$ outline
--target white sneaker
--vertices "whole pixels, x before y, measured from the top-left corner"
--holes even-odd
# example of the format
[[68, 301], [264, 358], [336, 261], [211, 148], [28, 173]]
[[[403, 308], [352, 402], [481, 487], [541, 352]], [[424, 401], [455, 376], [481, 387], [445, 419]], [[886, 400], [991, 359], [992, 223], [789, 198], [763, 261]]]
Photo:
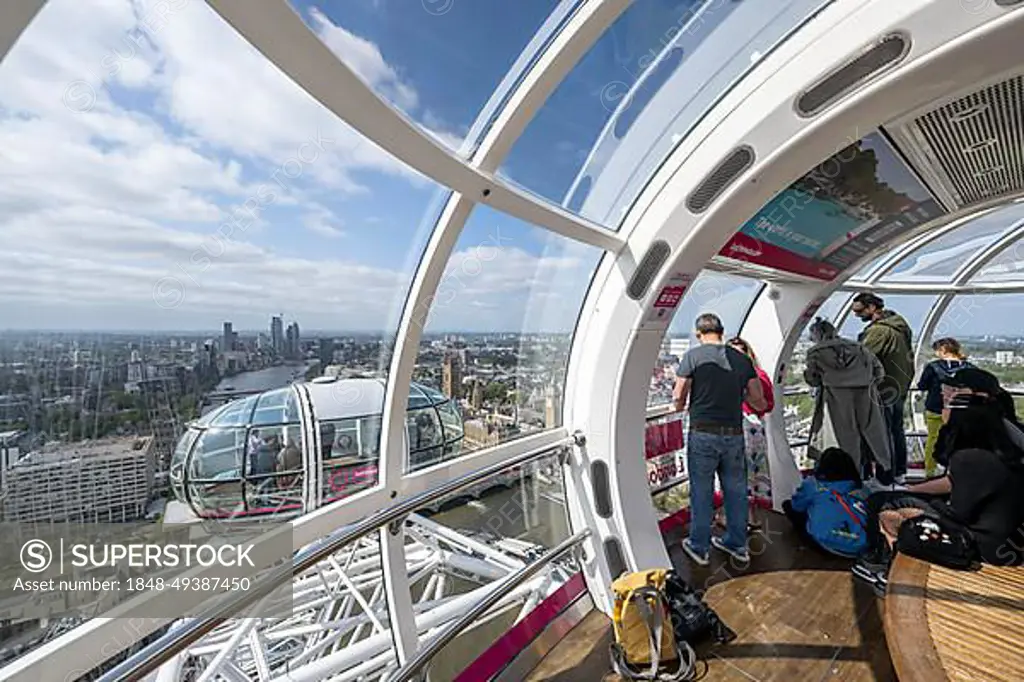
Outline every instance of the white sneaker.
[[706, 566], [710, 565], [710, 558], [709, 553], [700, 554], [691, 544], [689, 538], [687, 538], [682, 541], [682, 548], [687, 555], [696, 563], [701, 566]]

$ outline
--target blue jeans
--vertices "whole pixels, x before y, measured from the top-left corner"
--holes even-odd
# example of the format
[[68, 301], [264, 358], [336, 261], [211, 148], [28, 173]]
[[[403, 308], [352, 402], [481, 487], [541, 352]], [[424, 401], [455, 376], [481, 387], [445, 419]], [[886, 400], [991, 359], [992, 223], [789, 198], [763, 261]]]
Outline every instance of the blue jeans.
[[717, 472], [722, 488], [727, 527], [723, 542], [731, 549], [746, 549], [747, 500], [746, 463], [743, 435], [719, 435], [690, 430], [688, 435], [687, 452], [687, 462], [690, 487], [691, 516], [689, 540], [693, 549], [700, 554], [706, 554], [709, 550], [713, 512], [714, 481]]
[[892, 447], [892, 463], [891, 472], [893, 476], [902, 476], [906, 474], [908, 457], [906, 437], [904, 425], [905, 398], [893, 402], [885, 406], [884, 412], [886, 421], [890, 432], [890, 440]]

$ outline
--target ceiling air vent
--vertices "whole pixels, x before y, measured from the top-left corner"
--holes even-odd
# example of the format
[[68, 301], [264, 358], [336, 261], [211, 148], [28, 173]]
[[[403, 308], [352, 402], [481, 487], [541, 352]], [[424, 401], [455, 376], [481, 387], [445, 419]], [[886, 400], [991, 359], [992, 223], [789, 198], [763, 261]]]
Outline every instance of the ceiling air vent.
[[686, 200], [686, 206], [692, 213], [697, 214], [704, 212], [717, 197], [734, 181], [754, 163], [755, 157], [753, 149], [748, 146], [743, 146], [736, 149], [721, 162], [704, 180]]
[[641, 300], [646, 294], [651, 284], [670, 254], [670, 248], [666, 241], [659, 240], [652, 243], [647, 250], [630, 280], [627, 287], [627, 295], [634, 300]]
[[957, 209], [1024, 190], [1024, 76], [1016, 76], [975, 91], [940, 106], [916, 112], [892, 129], [900, 146], [925, 177], [930, 177], [939, 190]]
[[796, 102], [796, 112], [803, 117], [810, 117], [816, 115], [854, 90], [897, 65], [910, 50], [910, 38], [902, 33], [893, 33], [882, 38], [863, 50], [858, 56], [833, 71], [802, 94]]

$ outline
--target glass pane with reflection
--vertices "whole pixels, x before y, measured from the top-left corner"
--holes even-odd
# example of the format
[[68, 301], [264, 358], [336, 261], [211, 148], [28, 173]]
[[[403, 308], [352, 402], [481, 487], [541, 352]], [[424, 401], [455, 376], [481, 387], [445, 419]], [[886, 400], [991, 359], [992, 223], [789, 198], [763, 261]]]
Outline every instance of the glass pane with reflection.
[[675, 368], [682, 356], [696, 341], [693, 333], [694, 321], [699, 314], [710, 312], [717, 313], [722, 320], [727, 336], [736, 335], [751, 305], [763, 285], [761, 281], [728, 273], [706, 270], [698, 276], [687, 290], [676, 312], [665, 338], [652, 378], [647, 400], [648, 407], [671, 403], [673, 386], [675, 381]]
[[[151, 436], [150, 451], [124, 449], [150, 473], [139, 487], [126, 491], [113, 475], [89, 480], [101, 519], [117, 504], [140, 524], [173, 517], [180, 523], [265, 509], [295, 513], [307, 475], [301, 456], [314, 462], [299, 421], [328, 407], [313, 399], [299, 412], [292, 384], [332, 371], [340, 384], [361, 375], [387, 380], [386, 345], [392, 342], [412, 278], [447, 190], [387, 154], [342, 122], [277, 69], [204, 2], [81, 2], [54, 0], [44, 5], [0, 64], [0, 135], [4, 156], [0, 245], [17, 268], [0, 269], [0, 359], [25, 371], [0, 371], [0, 393], [41, 407], [13, 417], [26, 453], [46, 443], [63, 460], [85, 446], [131, 445]], [[392, 660], [390, 632], [362, 616], [359, 601], [344, 593], [296, 605], [295, 622], [332, 623], [321, 648], [354, 646], [379, 634], [353, 678], [369, 679], [375, 665]], [[314, 653], [288, 632], [266, 638], [271, 678], [293, 673]], [[379, 568], [348, 573], [385, 623]], [[53, 523], [80, 516], [84, 489], [68, 490]], [[380, 429], [371, 422], [359, 430], [364, 450], [376, 457]], [[234, 659], [242, 676], [258, 676], [245, 644]], [[460, 130], [467, 118], [440, 113], [442, 131]], [[343, 3], [346, 11], [361, 12], [372, 3]], [[264, 429], [276, 433], [278, 446], [263, 440]], [[376, 480], [364, 473], [348, 489]], [[475, 3], [461, 3], [463, 12], [476, 12]]]
[[1024, 217], [1024, 204], [1012, 204], [985, 214], [961, 225], [911, 253], [901, 261], [881, 281], [917, 281], [941, 283], [950, 282], [955, 272], [971, 257], [987, 246], [1002, 233]]
[[827, 4], [830, 0], [779, 0], [771, 3], [697, 0], [636, 0], [625, 10], [567, 76], [531, 122], [502, 167], [501, 173], [533, 192], [595, 222], [617, 230], [627, 210], [668, 154], [695, 128], [710, 109], [770, 52]]
[[[415, 604], [426, 613], [447, 601], [453, 607], [441, 610], [451, 619], [458, 617], [503, 578], [529, 564], [570, 535], [561, 465], [556, 455], [523, 466], [510, 469], [418, 512], [406, 524], [406, 555]], [[475, 622], [439, 653], [430, 666], [431, 680], [453, 680], [499, 638], [513, 628], [545, 599], [566, 586], [579, 569], [568, 557], [540, 572], [536, 577], [505, 594], [497, 606]]]
[[[428, 315], [414, 375], [415, 381], [455, 402], [462, 421], [460, 452], [466, 453], [560, 425], [565, 373], [572, 336], [594, 271], [603, 252], [537, 228], [480, 205], [472, 213], [444, 273]], [[440, 417], [434, 405], [433, 415], [412, 410], [407, 425], [413, 459], [410, 466], [422, 468], [439, 456], [441, 421], [446, 439], [461, 431], [452, 425], [456, 417], [449, 407]]]
[[460, 149], [468, 134], [475, 139], [486, 129], [474, 125], [475, 120], [492, 117], [501, 97], [494, 94], [514, 84], [502, 82], [509, 70], [517, 71], [516, 58], [525, 50], [524, 63], [558, 31], [578, 0], [534, 0], [512, 3], [490, 1], [426, 0], [411, 3], [404, 0], [331, 3], [291, 0], [291, 4], [322, 43], [379, 95], [433, 137], [453, 149]]

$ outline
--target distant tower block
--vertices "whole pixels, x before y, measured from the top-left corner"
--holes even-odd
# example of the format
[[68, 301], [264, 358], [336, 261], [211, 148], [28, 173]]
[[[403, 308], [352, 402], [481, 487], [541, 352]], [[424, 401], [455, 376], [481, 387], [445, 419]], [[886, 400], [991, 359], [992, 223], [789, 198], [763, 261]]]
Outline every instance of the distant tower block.
[[471, 405], [474, 410], [478, 411], [482, 408], [483, 396], [483, 383], [478, 380], [474, 380], [472, 386], [471, 401]]
[[461, 363], [456, 355], [450, 353], [446, 353], [443, 363], [442, 370], [442, 390], [445, 395], [453, 399], [461, 398], [462, 380]]
[[560, 404], [560, 392], [558, 387], [554, 384], [549, 384], [545, 390], [545, 428], [553, 428], [558, 426], [558, 420]]

